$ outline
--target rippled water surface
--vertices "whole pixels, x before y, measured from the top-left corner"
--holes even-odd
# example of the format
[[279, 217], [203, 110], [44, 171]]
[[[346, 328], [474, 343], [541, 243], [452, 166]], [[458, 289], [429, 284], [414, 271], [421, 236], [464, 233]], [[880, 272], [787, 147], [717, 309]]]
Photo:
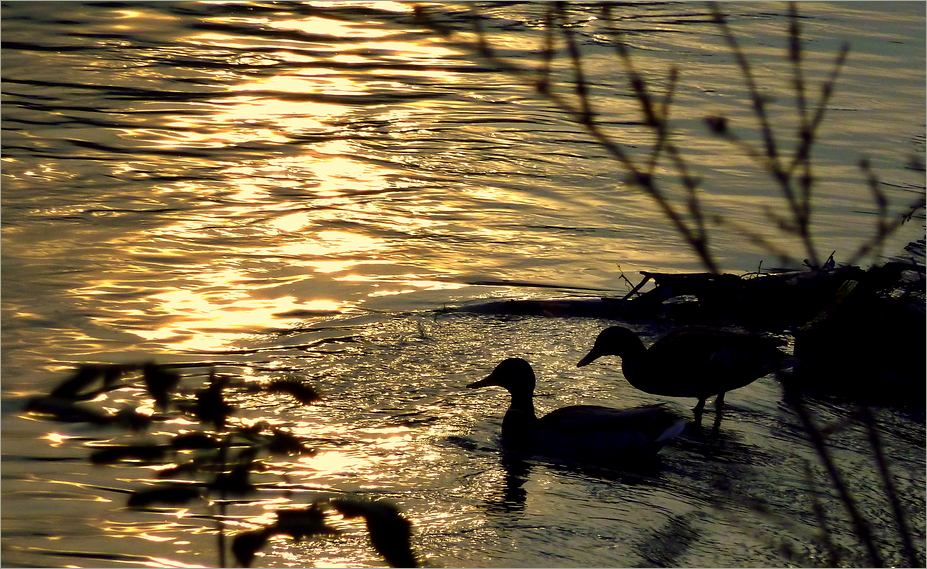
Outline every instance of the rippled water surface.
[[[10, 2], [2, 5], [3, 175], [2, 180], [3, 564], [10, 566], [215, 566], [215, 527], [199, 509], [140, 512], [124, 509], [126, 493], [152, 475], [146, 466], [90, 467], [89, 447], [124, 437], [106, 429], [54, 424], [19, 413], [26, 397], [49, 390], [74, 364], [86, 362], [221, 362], [220, 369], [256, 381], [294, 377], [313, 383], [325, 401], [305, 408], [281, 399], [240, 396], [241, 420], [272, 420], [309, 439], [319, 456], [277, 464], [262, 476], [261, 500], [231, 507], [237, 530], [261, 521], [286, 500], [274, 488], [283, 474], [306, 495], [352, 493], [393, 499], [414, 523], [413, 546], [428, 566], [777, 566], [827, 562], [809, 536], [816, 526], [804, 473], [805, 460], [817, 464], [772, 377], [729, 394], [730, 413], [716, 438], [694, 432], [665, 450], [662, 471], [654, 476], [571, 470], [538, 461], [515, 467], [499, 461], [497, 436], [506, 399], [500, 392], [464, 389], [508, 355], [528, 358], [539, 372], [539, 410], [582, 402], [627, 406], [660, 400], [629, 388], [615, 363], [574, 368], [606, 320], [449, 314], [436, 310], [490, 298], [624, 295], [640, 271], [700, 270], [700, 265], [649, 199], [635, 191], [603, 149], [529, 88], [423, 28], [405, 3], [82, 3]], [[801, 4], [806, 76], [816, 97], [844, 40], [851, 49], [815, 148], [817, 192], [814, 229], [822, 252], [845, 260], [874, 229], [876, 205], [856, 162], [869, 157], [894, 214], [923, 191], [923, 173], [907, 165], [924, 151], [924, 4], [914, 2]], [[762, 206], [782, 211], [777, 191], [752, 163], [704, 131], [703, 117], [724, 114], [753, 138], [747, 93], [703, 4], [615, 4], [638, 66], [662, 89], [672, 64], [681, 69], [670, 118], [703, 183], [707, 211], [774, 234]], [[776, 3], [724, 3], [787, 146], [795, 145], [786, 47], [787, 7]], [[584, 68], [610, 134], [629, 148], [647, 148], [648, 134], [592, 8], [573, 6], [568, 14], [587, 59]], [[884, 410], [879, 415], [897, 483], [921, 546], [924, 538], [924, 421]], [[382, 565], [359, 526], [346, 523], [339, 539], [271, 542], [258, 566]], [[862, 508], [878, 522], [877, 534], [894, 563], [901, 563], [888, 509], [861, 430], [852, 428], [833, 441], [841, 466], [851, 470]], [[544, 16], [540, 3], [484, 3], [486, 33], [506, 58], [525, 63], [537, 60]], [[712, 244], [724, 270], [743, 273], [775, 262], [737, 235], [718, 229]], [[917, 217], [885, 246], [887, 256], [924, 233]], [[857, 547], [834, 499], [830, 501], [840, 548]], [[439, 20], [462, 26], [467, 5], [435, 5]], [[821, 421], [841, 417], [847, 408], [822, 404], [815, 408]], [[134, 401], [130, 395], [102, 403], [113, 408]], [[796, 551], [791, 559], [778, 547], [784, 540]], [[751, 499], [774, 512], [760, 516]]]

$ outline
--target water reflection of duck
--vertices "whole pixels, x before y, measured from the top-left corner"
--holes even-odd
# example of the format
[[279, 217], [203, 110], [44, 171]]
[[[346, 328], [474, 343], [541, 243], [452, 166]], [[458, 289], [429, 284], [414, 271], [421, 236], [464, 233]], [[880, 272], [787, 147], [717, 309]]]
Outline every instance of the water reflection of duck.
[[675, 330], [658, 340], [648, 350], [635, 332], [620, 326], [605, 328], [599, 335], [591, 351], [577, 363], [578, 367], [585, 366], [601, 356], [612, 355], [621, 357], [624, 376], [633, 387], [650, 394], [679, 397], [693, 397], [699, 400], [693, 412], [699, 421], [707, 398], [716, 394], [715, 408], [720, 411], [727, 391], [743, 387], [783, 366], [788, 356], [776, 348], [784, 344], [783, 340], [704, 327], [688, 327]]
[[536, 379], [533, 369], [525, 359], [509, 358], [498, 364], [491, 374], [482, 380], [469, 384], [468, 388], [500, 386], [511, 394], [511, 404], [504, 417], [502, 427], [502, 442], [506, 451], [513, 451], [584, 463], [613, 463], [640, 458], [651, 458], [669, 441], [682, 432], [685, 423], [662, 404], [625, 409], [588, 405], [579, 405], [560, 408], [540, 418], [536, 416], [533, 401]]

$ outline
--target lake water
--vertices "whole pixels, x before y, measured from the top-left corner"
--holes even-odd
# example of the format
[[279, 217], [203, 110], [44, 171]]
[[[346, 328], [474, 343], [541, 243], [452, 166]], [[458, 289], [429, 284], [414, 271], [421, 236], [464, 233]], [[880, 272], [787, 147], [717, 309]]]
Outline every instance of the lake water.
[[[276, 466], [304, 490], [391, 498], [414, 523], [414, 549], [429, 566], [773, 566], [828, 563], [810, 537], [816, 526], [803, 470], [814, 457], [772, 377], [728, 394], [730, 409], [717, 437], [690, 436], [665, 450], [661, 475], [641, 478], [566, 469], [539, 461], [514, 471], [499, 462], [497, 437], [506, 400], [501, 393], [464, 389], [508, 355], [529, 358], [539, 375], [539, 410], [583, 402], [627, 407], [662, 400], [629, 388], [614, 361], [578, 370], [573, 367], [608, 321], [588, 318], [506, 317], [437, 311], [488, 299], [620, 296], [646, 271], [701, 271], [699, 262], [649, 199], [629, 184], [619, 165], [579, 127], [516, 79], [459, 50], [414, 21], [411, 5], [400, 3], [7, 3], [2, 6], [3, 59], [2, 286], [3, 565], [11, 566], [215, 566], [214, 528], [201, 511], [136, 512], [124, 508], [125, 492], [151, 476], [145, 467], [90, 467], [87, 448], [117, 438], [116, 432], [38, 420], [19, 412], [27, 397], [50, 390], [76, 364], [87, 362], [224, 362], [222, 369], [256, 381], [293, 376], [313, 383], [326, 399], [310, 407], [255, 397], [239, 401], [245, 420], [272, 419], [316, 443], [318, 457]], [[851, 49], [814, 149], [816, 190], [813, 231], [821, 252], [843, 262], [873, 233], [877, 209], [857, 161], [869, 158], [894, 215], [923, 192], [924, 173], [909, 166], [912, 157], [923, 159], [925, 123], [925, 7], [919, 2], [801, 3], [808, 96], [815, 99], [844, 41]], [[614, 4], [637, 65], [662, 91], [671, 65], [680, 69], [670, 120], [701, 184], [706, 210], [765, 235], [777, 235], [766, 210], [785, 211], [769, 177], [703, 126], [705, 116], [724, 114], [747, 140], [756, 140], [747, 93], [705, 6], [696, 3]], [[722, 4], [752, 64], [785, 149], [796, 144], [787, 47], [788, 8], [781, 3]], [[585, 71], [608, 132], [642, 158], [651, 140], [593, 8], [572, 6], [568, 16], [586, 57]], [[879, 409], [887, 451], [920, 548], [924, 541], [924, 418]], [[831, 441], [891, 563], [903, 563], [863, 432], [853, 426]], [[273, 542], [257, 566], [366, 566], [382, 564], [357, 525], [339, 539]], [[543, 4], [487, 2], [482, 9], [489, 38], [512, 62], [536, 62], [543, 35]], [[777, 262], [722, 226], [713, 230], [712, 248], [723, 270], [742, 274]], [[847, 564], [866, 564], [833, 496], [826, 505]], [[925, 234], [922, 215], [907, 223], [883, 248], [888, 258]], [[266, 489], [266, 500], [232, 509], [241, 529], [262, 519], [278, 494]], [[469, 5], [434, 5], [435, 18], [462, 27]], [[849, 406], [819, 403], [814, 409], [821, 422], [845, 416]], [[763, 502], [774, 514], [759, 515], [750, 500]], [[780, 542], [792, 544], [794, 558], [781, 553]]]

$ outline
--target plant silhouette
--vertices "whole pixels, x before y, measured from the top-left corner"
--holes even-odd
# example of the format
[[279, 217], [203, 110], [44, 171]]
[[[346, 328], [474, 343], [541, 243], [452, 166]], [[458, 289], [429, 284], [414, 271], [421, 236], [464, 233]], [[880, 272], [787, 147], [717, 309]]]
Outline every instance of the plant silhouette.
[[[205, 381], [206, 385], [192, 391], [181, 389], [184, 380], [197, 380], [196, 376], [183, 376], [175, 366], [146, 362], [137, 364], [83, 364], [46, 395], [31, 399], [24, 410], [56, 421], [80, 422], [126, 429], [138, 436], [155, 423], [164, 423], [180, 417], [193, 418], [200, 427], [197, 431], [172, 434], [168, 443], [141, 442], [109, 445], [91, 452], [89, 459], [93, 465], [107, 465], [131, 462], [162, 465], [157, 476], [161, 481], [130, 493], [126, 506], [136, 509], [186, 506], [197, 502], [217, 507], [211, 516], [217, 527], [219, 566], [226, 566], [226, 504], [230, 497], [245, 498], [258, 490], [251, 475], [264, 469], [263, 459], [279, 455], [313, 456], [316, 451], [290, 432], [263, 421], [249, 423], [232, 419], [237, 409], [226, 400], [225, 392], [238, 387], [252, 393], [285, 394], [304, 406], [321, 400], [321, 395], [309, 385], [295, 380], [277, 380], [255, 387], [230, 374], [220, 374], [212, 366]], [[334, 512], [348, 519], [359, 517], [364, 519], [373, 546], [393, 567], [416, 567], [417, 562], [410, 543], [411, 524], [392, 503], [384, 501], [370, 501], [359, 498], [315, 499], [309, 506], [280, 508], [275, 523], [239, 533], [232, 538], [231, 551], [239, 565], [250, 566], [256, 554], [272, 536], [285, 535], [297, 540], [340, 533], [327, 523]], [[128, 407], [112, 412], [91, 406], [87, 401], [109, 392], [121, 389], [135, 389], [142, 386], [157, 412], [148, 415]]]

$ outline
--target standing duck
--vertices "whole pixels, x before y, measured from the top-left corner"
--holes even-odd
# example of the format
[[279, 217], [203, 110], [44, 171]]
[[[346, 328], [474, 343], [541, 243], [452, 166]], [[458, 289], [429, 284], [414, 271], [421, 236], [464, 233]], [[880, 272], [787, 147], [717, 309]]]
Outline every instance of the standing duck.
[[650, 394], [678, 397], [693, 397], [699, 400], [693, 411], [698, 422], [700, 418], [707, 398], [717, 394], [715, 406], [718, 411], [722, 408], [725, 392], [745, 386], [759, 378], [783, 367], [788, 356], [776, 348], [784, 344], [781, 340], [703, 327], [691, 327], [674, 330], [656, 342], [648, 350], [634, 332], [621, 326], [614, 326], [601, 331], [591, 351], [576, 364], [580, 368], [603, 356], [612, 355], [621, 357], [624, 376], [633, 387]]
[[583, 463], [612, 463], [625, 459], [651, 459], [666, 443], [682, 432], [685, 423], [661, 404], [625, 409], [588, 405], [579, 405], [560, 408], [540, 418], [536, 416], [533, 401], [536, 378], [531, 365], [522, 358], [509, 358], [498, 364], [490, 375], [479, 381], [469, 384], [468, 389], [499, 385], [511, 394], [511, 404], [504, 417], [502, 425], [502, 444], [506, 451], [540, 455]]

